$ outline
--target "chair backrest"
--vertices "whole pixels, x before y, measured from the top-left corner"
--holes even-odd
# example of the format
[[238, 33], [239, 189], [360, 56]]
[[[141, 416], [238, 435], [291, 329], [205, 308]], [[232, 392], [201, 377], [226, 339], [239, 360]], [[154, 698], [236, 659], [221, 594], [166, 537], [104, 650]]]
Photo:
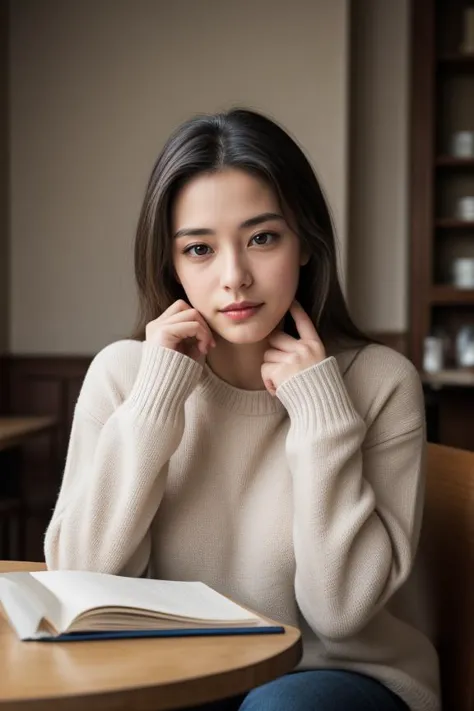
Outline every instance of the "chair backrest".
[[429, 537], [430, 560], [430, 579], [433, 587], [437, 633], [436, 644], [440, 657], [443, 700], [443, 711], [474, 711], [474, 453], [439, 445], [428, 444], [426, 500], [423, 531], [425, 542]]

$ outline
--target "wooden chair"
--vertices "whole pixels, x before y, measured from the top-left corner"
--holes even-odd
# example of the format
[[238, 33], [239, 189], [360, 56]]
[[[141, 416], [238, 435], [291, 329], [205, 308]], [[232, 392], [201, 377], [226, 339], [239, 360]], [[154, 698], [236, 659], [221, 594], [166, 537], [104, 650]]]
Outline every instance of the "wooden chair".
[[443, 711], [474, 711], [474, 453], [434, 444], [428, 444], [426, 503], [422, 542], [429, 540], [429, 552], [430, 580], [435, 593], [435, 610], [437, 630], [436, 645], [440, 656], [443, 703]]

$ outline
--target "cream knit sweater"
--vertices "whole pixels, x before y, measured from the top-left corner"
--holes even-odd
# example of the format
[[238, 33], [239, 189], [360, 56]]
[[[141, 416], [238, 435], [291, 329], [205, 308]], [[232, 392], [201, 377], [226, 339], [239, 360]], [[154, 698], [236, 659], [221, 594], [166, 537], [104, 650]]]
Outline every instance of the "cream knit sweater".
[[102, 349], [89, 368], [76, 406], [66, 466], [59, 497], [44, 541], [47, 567], [82, 569], [134, 576], [203, 581], [241, 603], [282, 622], [301, 627], [305, 650], [300, 668], [353, 669], [378, 678], [406, 701], [413, 711], [439, 711], [438, 666], [435, 649], [418, 627], [417, 614], [424, 607], [415, 597], [422, 589], [414, 582], [414, 559], [419, 537], [423, 503], [424, 418], [422, 392], [416, 370], [403, 356], [377, 344], [329, 358], [282, 383], [275, 399], [265, 391], [241, 391], [222, 381], [209, 369], [176, 352], [148, 343], [121, 341]]

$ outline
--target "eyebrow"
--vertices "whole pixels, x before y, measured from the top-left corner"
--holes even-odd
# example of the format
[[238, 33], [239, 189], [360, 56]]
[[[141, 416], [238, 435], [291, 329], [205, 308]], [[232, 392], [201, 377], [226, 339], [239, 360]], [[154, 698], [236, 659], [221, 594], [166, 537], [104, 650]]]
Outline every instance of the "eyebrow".
[[[278, 213], [267, 212], [247, 219], [238, 226], [240, 230], [256, 226], [269, 221], [276, 220], [285, 221], [284, 217]], [[174, 239], [178, 239], [187, 236], [197, 236], [214, 235], [215, 231], [208, 228], [184, 228], [177, 231], [174, 236]]]

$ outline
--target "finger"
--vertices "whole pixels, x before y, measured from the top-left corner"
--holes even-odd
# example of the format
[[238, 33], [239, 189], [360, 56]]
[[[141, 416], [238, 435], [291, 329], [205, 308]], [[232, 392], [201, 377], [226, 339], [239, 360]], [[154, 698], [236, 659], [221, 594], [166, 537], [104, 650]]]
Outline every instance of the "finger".
[[264, 355], [264, 363], [286, 363], [290, 362], [291, 358], [290, 353], [274, 349], [268, 349]]
[[263, 382], [265, 387], [269, 393], [273, 396], [276, 394], [276, 390], [275, 386], [273, 382], [270, 378], [263, 378]]
[[291, 336], [280, 331], [276, 331], [269, 337], [269, 344], [273, 347], [282, 351], [293, 352], [298, 341]]
[[167, 323], [175, 323], [182, 322], [191, 321], [195, 320], [199, 322], [206, 328], [210, 330], [208, 325], [203, 316], [194, 308], [189, 309], [180, 311], [171, 315], [167, 319]]
[[196, 321], [201, 324], [203, 328], [208, 334], [209, 338], [209, 342], [215, 345], [215, 342], [211, 331], [206, 321], [202, 315], [196, 309], [190, 308], [191, 309], [184, 310], [174, 314], [167, 319], [167, 324], [184, 323]]
[[183, 341], [182, 349], [181, 349], [183, 353], [194, 360], [202, 365], [204, 364], [207, 353], [200, 350], [199, 346], [199, 342], [193, 339], [188, 342], [187, 340]]
[[265, 387], [269, 393], [273, 396], [277, 395], [276, 394], [276, 390], [272, 382], [270, 381], [265, 381], [264, 379], [264, 383]]
[[176, 345], [187, 338], [196, 338], [201, 352], [206, 352], [210, 344], [211, 343], [209, 330], [204, 328], [202, 324], [198, 321], [191, 321], [189, 322], [170, 324], [163, 327], [163, 332], [176, 341]]
[[266, 364], [264, 363], [261, 368], [261, 374], [263, 382], [266, 388], [270, 394], [274, 396], [276, 393], [276, 389], [272, 378], [273, 366], [270, 364]]
[[205, 354], [199, 353], [194, 356], [191, 356], [202, 366], [204, 366], [206, 360], [205, 358]]
[[187, 302], [182, 299], [179, 299], [171, 304], [161, 315], [159, 318], [162, 319], [166, 318], [177, 313], [193, 309]]
[[310, 318], [301, 305], [295, 300], [290, 308], [290, 312], [295, 322], [298, 333], [301, 339], [308, 340], [320, 340], [315, 327]]

